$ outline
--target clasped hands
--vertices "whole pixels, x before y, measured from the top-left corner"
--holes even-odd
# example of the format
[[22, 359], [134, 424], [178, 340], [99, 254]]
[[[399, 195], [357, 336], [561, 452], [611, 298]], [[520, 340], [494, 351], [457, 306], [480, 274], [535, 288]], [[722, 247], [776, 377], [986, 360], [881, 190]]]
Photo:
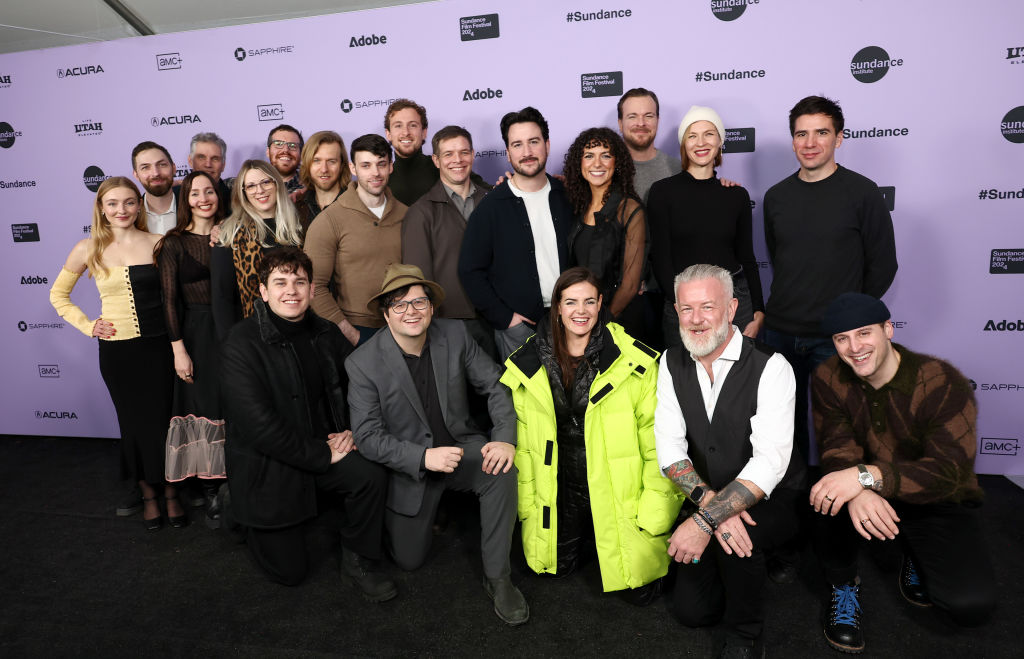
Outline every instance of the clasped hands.
[[900, 520], [895, 511], [886, 499], [872, 490], [863, 488], [858, 479], [859, 470], [854, 467], [829, 473], [824, 476], [810, 489], [810, 505], [820, 514], [836, 516], [845, 504], [854, 528], [865, 539], [893, 540], [899, 532], [897, 524]]
[[[509, 443], [498, 441], [492, 441], [484, 445], [480, 450], [483, 457], [482, 466], [482, 471], [494, 475], [500, 472], [508, 473], [514, 463], [515, 447]], [[464, 454], [464, 448], [457, 446], [441, 446], [425, 450], [424, 464], [427, 470], [445, 473], [453, 473], [458, 466]]]

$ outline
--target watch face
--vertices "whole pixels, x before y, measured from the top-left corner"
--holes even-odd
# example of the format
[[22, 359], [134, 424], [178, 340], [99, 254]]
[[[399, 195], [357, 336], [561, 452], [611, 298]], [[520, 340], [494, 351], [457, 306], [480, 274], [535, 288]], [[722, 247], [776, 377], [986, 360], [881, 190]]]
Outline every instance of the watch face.
[[872, 476], [869, 472], [863, 472], [858, 475], [858, 479], [861, 485], [865, 487], [869, 487], [873, 484], [874, 480]]

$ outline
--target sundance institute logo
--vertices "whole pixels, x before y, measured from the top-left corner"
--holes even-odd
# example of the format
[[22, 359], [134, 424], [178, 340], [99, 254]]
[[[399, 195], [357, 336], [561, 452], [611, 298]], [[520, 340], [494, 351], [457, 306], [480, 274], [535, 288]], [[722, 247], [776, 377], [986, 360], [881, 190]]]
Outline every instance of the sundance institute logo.
[[868, 46], [857, 52], [852, 59], [850, 67], [853, 77], [863, 83], [873, 83], [884, 77], [888, 72], [890, 67], [903, 66], [903, 59], [892, 59], [885, 50], [877, 46]]
[[738, 19], [745, 11], [748, 4], [758, 4], [760, 0], [711, 0], [711, 9], [714, 16], [720, 20], [728, 22]]
[[1001, 133], [1008, 142], [1019, 144], [1024, 143], [1024, 106], [1018, 106], [1009, 111], [1004, 117], [1000, 126]]
[[83, 174], [83, 184], [92, 192], [96, 192], [102, 182], [108, 178], [98, 166], [92, 165], [86, 168]]

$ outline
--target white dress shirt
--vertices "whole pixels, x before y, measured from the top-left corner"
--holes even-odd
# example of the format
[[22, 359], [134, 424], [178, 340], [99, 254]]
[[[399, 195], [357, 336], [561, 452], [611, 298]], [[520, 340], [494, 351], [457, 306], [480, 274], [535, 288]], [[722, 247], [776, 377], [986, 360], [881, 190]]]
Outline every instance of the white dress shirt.
[[[756, 413], [750, 418], [752, 456], [736, 477], [755, 483], [768, 497], [784, 476], [789, 465], [793, 443], [795, 392], [795, 378], [792, 368], [779, 352], [769, 358], [761, 375], [758, 387]], [[686, 435], [686, 422], [677, 398], [671, 374], [662, 355], [658, 377], [658, 397], [654, 427], [658, 460], [662, 469], [689, 457]], [[734, 324], [731, 338], [722, 354], [712, 363], [713, 383], [702, 363], [691, 357], [686, 368], [695, 368], [708, 419], [712, 419], [720, 392], [733, 365], [740, 358], [743, 336]]]
[[143, 195], [147, 217], [147, 226], [150, 233], [165, 235], [170, 230], [176, 226], [177, 222], [176, 209], [176, 197], [172, 193], [171, 200], [171, 205], [166, 213], [159, 214], [151, 210], [148, 201], [148, 192]]

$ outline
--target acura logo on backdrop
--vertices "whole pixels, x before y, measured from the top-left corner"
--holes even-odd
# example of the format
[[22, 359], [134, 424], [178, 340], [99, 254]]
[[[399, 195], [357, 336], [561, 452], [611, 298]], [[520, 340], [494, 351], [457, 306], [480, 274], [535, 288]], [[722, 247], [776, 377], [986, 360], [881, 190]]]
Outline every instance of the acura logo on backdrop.
[[171, 125], [180, 125], [202, 123], [198, 114], [189, 115], [189, 114], [183, 115], [161, 116], [162, 117], [154, 116], [151, 119], [151, 126], [156, 127]]
[[62, 79], [66, 77], [75, 77], [96, 74], [105, 72], [101, 65], [87, 65], [85, 66], [78, 66], [67, 68], [59, 68], [57, 71], [57, 77]]
[[1001, 132], [1005, 139], [1010, 142], [1019, 144], [1024, 142], [1024, 106], [1019, 106], [1007, 112], [1002, 121], [1000, 127]]
[[857, 52], [853, 57], [850, 67], [853, 77], [857, 80], [864, 83], [873, 83], [884, 77], [891, 67], [903, 66], [903, 59], [891, 59], [888, 53], [879, 46], [868, 46]]
[[42, 411], [38, 410], [34, 412], [37, 419], [50, 419], [73, 420], [77, 420], [78, 416], [76, 412], [72, 411]]
[[98, 166], [92, 165], [87, 167], [83, 174], [83, 181], [85, 186], [92, 192], [96, 192], [102, 182], [108, 178]]

